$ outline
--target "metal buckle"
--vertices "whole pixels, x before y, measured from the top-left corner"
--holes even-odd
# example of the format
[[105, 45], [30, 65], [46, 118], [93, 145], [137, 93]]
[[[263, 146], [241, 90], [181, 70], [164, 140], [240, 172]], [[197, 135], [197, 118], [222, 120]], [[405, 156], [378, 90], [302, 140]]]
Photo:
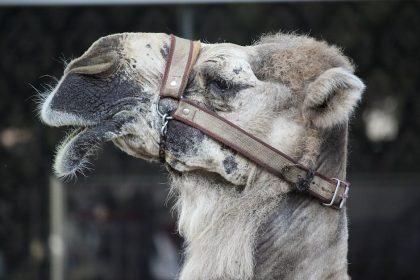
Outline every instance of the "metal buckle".
[[339, 188], [343, 183], [345, 190], [344, 188], [344, 192], [342, 196], [342, 199], [338, 207], [336, 208], [340, 209], [342, 208], [348, 196], [349, 186], [349, 184], [337, 178], [331, 178], [337, 182], [335, 190], [332, 198], [330, 202], [331, 203], [321, 203], [325, 206], [330, 207], [334, 205], [335, 200], [338, 193]]
[[159, 102], [157, 102], [156, 106], [156, 110], [158, 114], [161, 118], [163, 123], [160, 132], [161, 136], [165, 136], [167, 130], [167, 126], [169, 121], [170, 120], [174, 118], [168, 114], [165, 113], [165, 114], [162, 113], [159, 108]]

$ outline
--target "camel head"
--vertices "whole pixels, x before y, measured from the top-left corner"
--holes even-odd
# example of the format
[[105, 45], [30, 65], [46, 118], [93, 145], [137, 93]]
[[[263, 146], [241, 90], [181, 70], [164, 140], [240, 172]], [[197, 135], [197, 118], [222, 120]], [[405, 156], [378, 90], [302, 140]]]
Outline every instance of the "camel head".
[[[364, 85], [353, 73], [353, 67], [337, 48], [304, 36], [279, 34], [265, 37], [251, 46], [241, 46], [233, 44], [203, 44], [198, 58], [191, 72], [183, 97], [192, 100], [213, 111], [293, 157], [303, 160], [308, 152], [316, 155], [323, 145], [307, 147], [313, 139], [323, 142], [328, 133], [346, 125], [350, 115], [361, 96]], [[40, 109], [41, 120], [49, 126], [69, 126], [74, 128], [58, 148], [54, 168], [58, 176], [72, 175], [84, 168], [90, 155], [104, 142], [111, 141], [127, 154], [155, 162], [159, 159], [160, 132], [163, 122], [157, 111], [158, 101], [161, 112], [169, 113], [176, 108], [177, 101], [169, 98], [159, 100], [159, 92], [171, 40], [167, 34], [125, 33], [100, 38], [80, 57], [69, 63], [57, 85], [45, 98]], [[255, 164], [194, 128], [172, 119], [166, 132], [165, 161], [171, 172], [177, 174], [193, 171], [220, 177], [226, 182], [237, 186], [245, 184]]]

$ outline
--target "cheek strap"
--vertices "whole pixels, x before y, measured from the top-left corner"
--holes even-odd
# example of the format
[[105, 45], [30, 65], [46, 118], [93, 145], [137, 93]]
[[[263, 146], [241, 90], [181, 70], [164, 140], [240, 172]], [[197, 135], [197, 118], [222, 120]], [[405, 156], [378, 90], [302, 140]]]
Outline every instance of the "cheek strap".
[[188, 77], [200, 51], [200, 43], [187, 40], [170, 35], [171, 45], [165, 70], [162, 86], [160, 92], [160, 97], [170, 97], [179, 100], [178, 107], [167, 120], [172, 118], [198, 129], [211, 138], [226, 145], [248, 159], [264, 168], [268, 171], [295, 186], [297, 190], [308, 192], [319, 199], [326, 206], [331, 206], [337, 209], [342, 208], [347, 198], [350, 184], [337, 178], [330, 178], [299, 163], [289, 156], [278, 150], [224, 118], [191, 101], [182, 98], [182, 94], [185, 89]]

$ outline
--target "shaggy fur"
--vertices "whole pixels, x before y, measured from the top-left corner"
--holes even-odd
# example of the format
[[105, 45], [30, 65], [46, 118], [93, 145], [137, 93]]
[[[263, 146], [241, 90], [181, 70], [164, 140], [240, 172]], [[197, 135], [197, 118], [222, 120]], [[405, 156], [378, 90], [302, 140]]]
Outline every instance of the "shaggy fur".
[[[176, 209], [180, 234], [185, 238], [185, 259], [179, 278], [184, 280], [209, 279], [347, 279], [347, 219], [345, 209], [338, 211], [325, 207], [305, 193], [297, 193], [294, 187], [197, 130], [172, 119], [167, 126], [165, 162], [169, 171], [172, 194], [177, 197]], [[306, 165], [328, 176], [345, 179], [347, 154], [347, 122], [364, 89], [364, 84], [353, 74], [354, 68], [348, 59], [335, 47], [308, 37], [280, 33], [264, 37], [253, 45], [244, 47], [232, 44], [203, 44], [200, 54], [190, 76], [184, 96], [217, 113]], [[174, 100], [160, 100], [158, 95], [168, 50], [169, 37], [164, 34], [125, 33], [101, 38], [80, 58], [69, 64], [59, 84], [43, 104], [41, 117], [49, 125], [86, 125], [85, 132], [70, 137], [59, 150], [55, 165], [58, 175], [73, 174], [87, 158], [80, 153], [90, 150], [78, 148], [83, 141], [88, 147], [92, 139], [111, 140], [127, 154], [149, 160], [157, 160], [159, 153], [159, 134], [162, 122], [156, 109], [158, 104], [164, 113], [169, 113], [177, 106]], [[76, 92], [78, 88], [87, 89], [88, 94]], [[90, 113], [92, 105], [97, 109]]]

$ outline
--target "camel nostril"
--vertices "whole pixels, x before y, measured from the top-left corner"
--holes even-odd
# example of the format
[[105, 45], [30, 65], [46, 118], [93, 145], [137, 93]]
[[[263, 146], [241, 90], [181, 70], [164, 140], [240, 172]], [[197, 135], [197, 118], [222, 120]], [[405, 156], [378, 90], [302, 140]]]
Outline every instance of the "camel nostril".
[[111, 73], [113, 69], [116, 69], [115, 65], [117, 65], [117, 53], [114, 51], [110, 51], [112, 52], [97, 54], [88, 54], [81, 57], [75, 60], [70, 63], [65, 71], [65, 75], [70, 73], [88, 75], [103, 74], [107, 74]]
[[115, 63], [109, 62], [107, 63], [103, 63], [92, 65], [79, 67], [71, 69], [68, 73], [74, 73], [79, 74], [92, 75], [104, 73], [108, 71], [114, 64]]

